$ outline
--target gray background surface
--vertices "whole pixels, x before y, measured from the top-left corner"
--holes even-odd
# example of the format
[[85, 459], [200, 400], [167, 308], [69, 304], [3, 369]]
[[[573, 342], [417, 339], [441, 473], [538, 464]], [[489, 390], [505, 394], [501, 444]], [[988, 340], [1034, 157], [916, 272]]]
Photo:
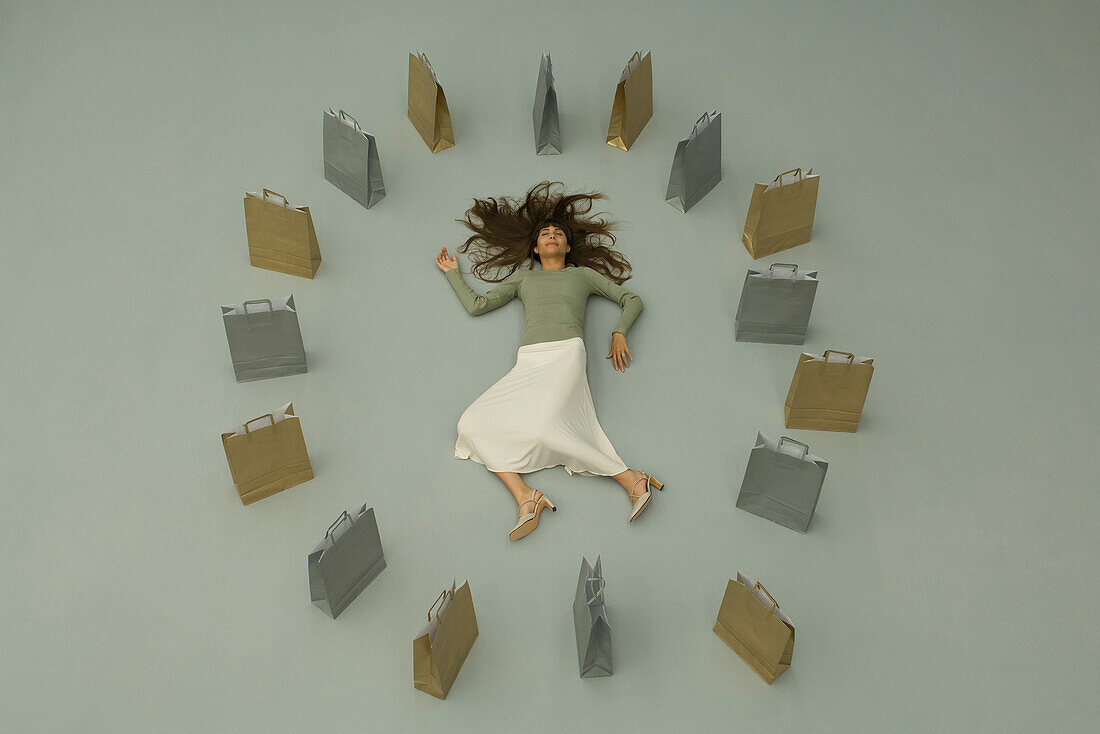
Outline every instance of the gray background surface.
[[[0, 4], [2, 314], [0, 466], [0, 728], [10, 731], [975, 731], [1091, 730], [1100, 711], [1097, 453], [1098, 112], [1097, 4], [1056, 2], [636, 3], [26, 3]], [[646, 309], [628, 336], [636, 362], [621, 375], [604, 358], [618, 307], [593, 298], [588, 315], [589, 378], [602, 425], [624, 459], [668, 483], [640, 523], [627, 525], [628, 500], [613, 482], [547, 469], [531, 478], [561, 509], [522, 543], [508, 543], [515, 505], [483, 466], [451, 458], [459, 413], [513, 365], [523, 319], [519, 303], [475, 320], [466, 315], [432, 258], [463, 239], [459, 218], [474, 196], [517, 194], [542, 178], [605, 190]], [[732, 319], [749, 257], [739, 241], [752, 184], [800, 164], [822, 174], [813, 243], [770, 259], [821, 269], [806, 351], [836, 348], [873, 357], [877, 368], [858, 434], [789, 432], [831, 463], [815, 520], [805, 537], [733, 508], [755, 432], [777, 436], [798, 347], [734, 343]], [[300, 416], [317, 478], [244, 509], [235, 495], [218, 434], [291, 400]], [[365, 502], [375, 506], [390, 566], [335, 623], [309, 603], [305, 557], [337, 514]], [[236, 385], [218, 306], [290, 293], [298, 303], [309, 374]], [[710, 631], [727, 580], [740, 570], [763, 581], [797, 626], [793, 667], [769, 688]], [[469, 578], [482, 633], [445, 703], [413, 690], [410, 643], [440, 587]], [[265, 185], [312, 209], [324, 261], [314, 281], [249, 267], [241, 197]], [[389, 198], [368, 212], [322, 179], [322, 109], [343, 107], [378, 138]], [[686, 216], [662, 201], [675, 144], [706, 109], [724, 113], [724, 181]], [[614, 677], [579, 680], [570, 608], [581, 555], [603, 555], [615, 649]], [[458, 147], [432, 156], [405, 117], [407, 52], [426, 51], [449, 98]], [[628, 154], [603, 143], [614, 88], [626, 59], [639, 47], [653, 50], [654, 117]], [[564, 156], [535, 157], [530, 114], [540, 54], [551, 51], [560, 94]]]

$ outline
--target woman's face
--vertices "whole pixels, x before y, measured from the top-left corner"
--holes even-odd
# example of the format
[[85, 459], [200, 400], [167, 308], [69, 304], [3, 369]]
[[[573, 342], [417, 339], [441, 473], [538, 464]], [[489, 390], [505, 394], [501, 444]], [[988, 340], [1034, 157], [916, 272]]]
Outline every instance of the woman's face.
[[535, 251], [540, 257], [551, 256], [551, 257], [564, 255], [570, 251], [570, 247], [567, 241], [565, 232], [556, 225], [551, 224], [541, 228], [538, 234]]

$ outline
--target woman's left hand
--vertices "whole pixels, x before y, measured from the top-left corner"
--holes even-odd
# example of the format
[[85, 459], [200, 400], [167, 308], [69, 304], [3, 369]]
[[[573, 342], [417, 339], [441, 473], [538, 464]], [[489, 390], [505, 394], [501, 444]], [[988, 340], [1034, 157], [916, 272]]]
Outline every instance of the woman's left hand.
[[605, 359], [613, 359], [614, 368], [618, 371], [625, 371], [629, 366], [628, 357], [631, 361], [633, 357], [628, 348], [625, 335], [620, 332], [613, 332], [611, 348]]

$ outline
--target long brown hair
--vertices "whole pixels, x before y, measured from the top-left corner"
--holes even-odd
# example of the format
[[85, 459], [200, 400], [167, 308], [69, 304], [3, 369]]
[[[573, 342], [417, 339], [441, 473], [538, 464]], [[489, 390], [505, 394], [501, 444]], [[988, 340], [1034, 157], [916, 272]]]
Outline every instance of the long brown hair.
[[570, 250], [566, 255], [566, 265], [588, 266], [620, 285], [631, 277], [631, 266], [624, 256], [612, 249], [616, 240], [612, 230], [617, 224], [601, 217], [606, 211], [590, 215], [594, 201], [608, 198], [601, 192], [567, 194], [556, 189], [565, 185], [560, 182], [543, 181], [531, 187], [522, 201], [511, 197], [477, 199], [460, 221], [475, 233], [456, 249], [463, 253], [470, 253], [475, 275], [486, 282], [500, 282], [512, 274], [526, 261], [530, 260], [528, 268], [533, 270], [535, 261], [541, 259], [534, 251], [539, 231], [551, 223], [565, 231]]

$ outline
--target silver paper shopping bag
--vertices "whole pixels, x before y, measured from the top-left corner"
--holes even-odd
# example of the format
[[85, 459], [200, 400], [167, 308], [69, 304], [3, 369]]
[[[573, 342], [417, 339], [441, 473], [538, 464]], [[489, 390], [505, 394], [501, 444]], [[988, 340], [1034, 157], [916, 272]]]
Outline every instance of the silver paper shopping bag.
[[374, 510], [364, 504], [353, 518], [346, 510], [329, 528], [323, 540], [308, 556], [308, 576], [312, 603], [335, 619], [386, 567], [385, 559]]
[[533, 117], [535, 146], [537, 155], [547, 155], [560, 154], [562, 150], [557, 99], [550, 54], [543, 54], [541, 62], [536, 87], [536, 92], [533, 109]]
[[778, 442], [758, 433], [755, 446], [752, 450], [736, 503], [737, 507], [791, 529], [805, 534], [814, 513], [828, 466], [827, 462], [811, 454], [807, 445], [784, 436]]
[[368, 209], [383, 199], [386, 194], [377, 146], [375, 138], [361, 129], [356, 121], [342, 110], [337, 113], [330, 108], [324, 112], [323, 127], [323, 154], [325, 179]]
[[574, 621], [581, 678], [611, 676], [612, 672], [612, 649], [609, 623], [606, 612], [604, 597], [605, 582], [603, 577], [601, 560], [599, 556], [592, 567], [583, 557], [573, 607]]
[[804, 343], [818, 283], [816, 270], [799, 270], [796, 264], [773, 263], [767, 272], [748, 270], [745, 279], [735, 319], [735, 340], [741, 342], [789, 344], [800, 344]]
[[224, 326], [237, 383], [303, 373], [307, 373], [307, 362], [296, 310], [292, 294], [274, 305], [268, 298], [221, 306]]
[[689, 137], [678, 142], [665, 196], [666, 202], [686, 213], [721, 181], [721, 114], [715, 111], [702, 115], [696, 123]]

